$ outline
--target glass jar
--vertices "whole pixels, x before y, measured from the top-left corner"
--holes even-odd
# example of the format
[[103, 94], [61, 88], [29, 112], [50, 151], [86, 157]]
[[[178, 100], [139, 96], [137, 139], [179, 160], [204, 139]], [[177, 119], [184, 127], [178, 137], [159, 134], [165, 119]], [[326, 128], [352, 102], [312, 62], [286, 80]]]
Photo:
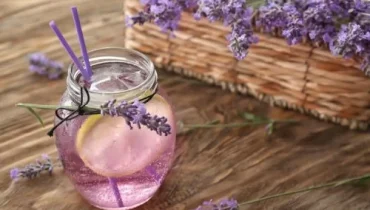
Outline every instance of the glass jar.
[[[87, 87], [90, 98], [88, 107], [100, 108], [102, 104], [112, 100], [131, 102], [135, 99], [141, 99], [156, 93], [145, 105], [146, 109], [152, 116], [156, 115], [167, 118], [167, 122], [171, 127], [171, 134], [164, 136], [142, 125], [140, 129], [135, 125], [130, 129], [123, 117], [96, 115], [80, 115], [73, 119], [65, 121], [55, 129], [56, 144], [63, 167], [66, 174], [74, 185], [77, 191], [92, 205], [102, 209], [131, 209], [144, 203], [150, 199], [159, 188], [167, 173], [172, 163], [176, 139], [175, 120], [171, 107], [163, 90], [158, 88], [156, 71], [153, 64], [148, 57], [136, 51], [120, 48], [105, 48], [89, 52], [89, 57], [93, 73], [92, 81]], [[72, 63], [68, 69], [67, 88], [60, 101], [60, 106], [79, 106], [82, 92], [83, 100], [87, 101], [87, 94], [80, 90], [82, 77], [80, 73]], [[60, 110], [59, 114], [61, 118], [67, 117], [71, 111]], [[60, 119], [56, 117], [55, 124], [59, 123]]]

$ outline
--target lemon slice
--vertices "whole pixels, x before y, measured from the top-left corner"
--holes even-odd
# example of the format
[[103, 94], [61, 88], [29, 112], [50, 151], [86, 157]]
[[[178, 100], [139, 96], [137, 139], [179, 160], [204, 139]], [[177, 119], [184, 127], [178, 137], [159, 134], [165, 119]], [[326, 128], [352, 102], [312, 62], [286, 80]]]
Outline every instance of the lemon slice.
[[116, 117], [96, 115], [89, 116], [82, 125], [77, 134], [76, 139], [76, 149], [81, 158], [87, 166], [95, 172], [101, 175], [111, 177], [119, 177], [132, 174], [143, 169], [158, 158], [170, 145], [174, 143], [175, 133], [175, 120], [169, 104], [160, 95], [155, 95], [150, 102], [146, 104], [147, 111], [152, 115], [165, 116], [168, 120], [168, 122], [171, 126], [171, 134], [167, 136], [160, 136], [155, 132], [143, 126], [139, 129], [136, 125], [132, 126], [135, 127], [131, 130], [123, 117]]

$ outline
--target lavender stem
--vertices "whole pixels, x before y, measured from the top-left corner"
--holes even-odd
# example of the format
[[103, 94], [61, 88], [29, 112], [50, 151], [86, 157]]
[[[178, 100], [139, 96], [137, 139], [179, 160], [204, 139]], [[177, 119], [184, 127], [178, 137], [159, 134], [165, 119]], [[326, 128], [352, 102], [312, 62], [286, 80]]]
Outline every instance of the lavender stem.
[[117, 201], [118, 207], [124, 207], [122, 199], [118, 188], [117, 181], [115, 178], [111, 177], [109, 177], [108, 179], [109, 181], [110, 186], [111, 184], [112, 189]]
[[283, 196], [291, 195], [306, 192], [316, 190], [324, 188], [341, 186], [347, 184], [357, 182], [355, 181], [368, 180], [370, 177], [369, 173], [365, 175], [359, 177], [351, 178], [334, 182], [332, 182], [320, 185], [308, 187], [308, 188], [282, 193], [277, 194], [263, 197], [258, 199], [251, 200], [240, 203], [239, 206], [255, 203], [271, 199]]
[[159, 185], [160, 176], [156, 171], [154, 167], [149, 165], [150, 166], [148, 166], [145, 168], [146, 172], [152, 176]]
[[235, 123], [217, 124], [185, 124], [183, 125], [184, 127], [193, 129], [196, 128], [223, 128], [238, 127], [242, 127], [252, 125], [257, 125], [273, 123], [293, 123], [298, 122], [298, 120], [294, 120], [288, 119], [286, 120], [272, 120], [256, 121], [240, 123]]

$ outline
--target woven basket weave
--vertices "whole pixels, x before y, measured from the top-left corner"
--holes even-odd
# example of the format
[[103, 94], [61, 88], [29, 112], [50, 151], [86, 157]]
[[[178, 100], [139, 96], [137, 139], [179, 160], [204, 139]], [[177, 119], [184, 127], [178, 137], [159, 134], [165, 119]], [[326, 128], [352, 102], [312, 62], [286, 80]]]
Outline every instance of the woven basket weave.
[[[190, 13], [182, 16], [179, 29], [175, 33], [176, 38], [171, 38], [166, 34], [162, 33], [156, 25], [147, 23], [142, 26], [137, 25], [126, 30], [125, 41], [126, 47], [138, 50], [150, 56], [157, 66], [187, 76], [196, 78], [211, 84], [219, 85], [224, 89], [245, 94], [249, 94], [272, 105], [293, 109], [303, 113], [307, 113], [324, 120], [347, 126], [353, 129], [367, 129], [370, 117], [370, 80], [359, 68], [359, 63], [353, 60], [347, 60], [332, 56], [328, 50], [307, 45], [288, 46], [285, 40], [270, 35], [258, 34], [260, 42], [252, 47], [246, 59], [237, 61], [227, 47], [227, 42], [225, 38], [230, 31], [221, 24], [210, 23], [206, 20], [195, 21]], [[125, 15], [135, 15], [141, 8], [139, 1], [125, 1]]]

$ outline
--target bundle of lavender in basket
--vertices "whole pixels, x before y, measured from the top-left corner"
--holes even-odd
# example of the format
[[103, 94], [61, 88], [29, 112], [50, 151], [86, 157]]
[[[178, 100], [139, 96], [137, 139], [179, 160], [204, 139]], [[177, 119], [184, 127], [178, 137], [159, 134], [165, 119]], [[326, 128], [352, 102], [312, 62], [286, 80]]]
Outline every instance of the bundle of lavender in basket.
[[266, 0], [268, 1], [260, 0], [140, 0], [144, 5], [144, 9], [136, 15], [127, 18], [126, 23], [130, 26], [147, 22], [153, 22], [161, 28], [165, 32], [169, 31], [172, 32], [176, 30], [183, 11], [192, 11], [195, 19], [207, 18], [211, 22], [222, 21], [226, 27], [231, 27], [231, 33], [226, 37], [229, 43], [228, 47], [237, 59], [244, 59], [247, 55], [250, 46], [258, 42], [258, 37], [254, 34], [253, 30], [257, 28], [261, 29], [266, 33], [271, 33], [283, 37], [289, 45], [293, 45], [308, 41], [315, 45], [323, 45], [328, 47], [333, 55], [340, 56], [347, 58], [358, 57], [362, 59], [362, 68], [368, 75], [370, 72], [367, 68], [370, 60], [370, 2], [365, 0]]

